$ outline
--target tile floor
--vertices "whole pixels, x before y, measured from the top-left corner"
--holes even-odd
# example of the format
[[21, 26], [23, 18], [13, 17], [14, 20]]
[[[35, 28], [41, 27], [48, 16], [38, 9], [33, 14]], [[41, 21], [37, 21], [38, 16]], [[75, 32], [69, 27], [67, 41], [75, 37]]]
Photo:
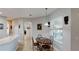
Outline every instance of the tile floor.
[[[24, 40], [23, 44], [19, 44], [18, 46], [19, 46], [17, 50], [18, 51], [33, 51], [32, 43], [32, 39], [29, 37], [25, 37]], [[29, 44], [29, 42], [30, 42], [30, 43]]]

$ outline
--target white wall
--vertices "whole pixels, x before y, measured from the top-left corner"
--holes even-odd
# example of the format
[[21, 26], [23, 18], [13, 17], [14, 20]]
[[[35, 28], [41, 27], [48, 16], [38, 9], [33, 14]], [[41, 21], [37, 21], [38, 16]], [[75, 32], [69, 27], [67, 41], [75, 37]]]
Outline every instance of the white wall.
[[[13, 24], [13, 29], [12, 30], [14, 35], [17, 35], [15, 34], [20, 35], [19, 43], [20, 42], [23, 42], [23, 32], [24, 34], [23, 29], [23, 20], [13, 20], [12, 26]], [[19, 27], [20, 24], [20, 29]], [[21, 40], [22, 41], [20, 41], [20, 40]]]
[[[69, 24], [68, 25], [64, 25], [63, 23], [63, 42], [62, 40], [63, 44], [63, 45], [62, 49], [60, 46], [60, 49], [59, 49], [56, 47], [58, 50], [71, 50], [71, 22], [70, 24], [71, 20], [71, 9], [67, 8], [59, 8], [61, 9], [56, 9], [58, 10], [54, 11], [54, 13], [52, 13], [50, 18], [52, 21], [57, 18], [60, 18], [60, 16], [63, 21], [64, 24], [64, 18], [65, 16], [69, 16]], [[62, 46], [57, 43], [55, 43], [55, 44], [57, 44], [55, 45]]]
[[72, 24], [71, 29], [72, 29], [71, 32], [71, 40], [72, 38], [71, 43], [71, 50], [75, 51], [79, 51], [79, 8], [72, 8], [71, 11], [71, 17], [72, 21], [71, 26]]
[[[40, 34], [44, 37], [50, 38], [48, 37], [50, 37], [49, 32], [49, 30], [50, 28], [44, 25], [47, 21], [48, 22], [49, 21], [44, 18], [37, 18], [39, 19], [32, 20], [32, 29], [33, 27], [32, 33], [34, 38], [36, 38], [38, 34]], [[37, 30], [37, 24], [42, 24], [42, 30]]]
[[7, 19], [4, 17], [0, 17], [0, 23], [4, 25], [4, 29], [0, 29], [0, 38], [7, 36]]
[[[19, 31], [23, 36], [23, 23], [28, 22], [32, 22], [32, 34], [33, 38], [36, 38], [38, 34], [42, 34], [43, 37], [49, 37], [49, 33], [47, 32], [49, 32], [49, 28], [43, 25], [49, 20], [47, 20], [44, 18], [40, 18], [28, 19], [23, 18], [25, 19], [20, 18], [22, 19], [20, 19], [16, 20], [18, 19], [14, 20], [15, 26], [14, 32], [18, 33], [18, 26], [20, 23], [21, 27]], [[37, 28], [37, 24], [41, 24], [40, 23], [42, 24], [42, 30], [39, 30], [38, 32]], [[16, 28], [16, 32], [15, 30]]]

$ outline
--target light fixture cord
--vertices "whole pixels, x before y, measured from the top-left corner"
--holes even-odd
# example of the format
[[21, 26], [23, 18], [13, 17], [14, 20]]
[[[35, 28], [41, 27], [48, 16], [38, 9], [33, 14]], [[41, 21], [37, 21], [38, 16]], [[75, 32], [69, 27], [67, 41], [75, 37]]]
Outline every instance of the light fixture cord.
[[46, 12], [46, 21], [47, 19], [47, 8], [45, 8]]

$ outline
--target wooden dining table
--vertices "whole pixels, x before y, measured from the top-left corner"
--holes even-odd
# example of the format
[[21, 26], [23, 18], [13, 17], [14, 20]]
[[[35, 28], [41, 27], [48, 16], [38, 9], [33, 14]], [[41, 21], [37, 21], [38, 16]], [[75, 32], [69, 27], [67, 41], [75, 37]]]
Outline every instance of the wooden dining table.
[[49, 48], [51, 48], [52, 42], [50, 39], [46, 38], [36, 38], [36, 42], [37, 42], [39, 48], [42, 50], [43, 46], [49, 46]]
[[52, 43], [50, 39], [46, 38], [42, 38], [40, 39], [36, 39], [37, 43], [46, 44], [51, 44]]

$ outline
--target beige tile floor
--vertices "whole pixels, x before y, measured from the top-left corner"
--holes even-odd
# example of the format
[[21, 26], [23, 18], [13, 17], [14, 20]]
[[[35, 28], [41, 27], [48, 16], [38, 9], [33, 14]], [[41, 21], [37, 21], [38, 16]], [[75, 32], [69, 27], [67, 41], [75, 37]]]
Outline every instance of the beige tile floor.
[[[19, 51], [37, 51], [37, 47], [35, 45], [33, 48], [32, 42], [32, 38], [30, 37], [25, 37], [23, 41], [23, 44], [19, 44], [18, 46], [20, 47], [16, 50]], [[54, 51], [52, 47], [50, 51]]]
[[23, 51], [33, 51], [32, 44], [32, 38], [30, 37], [26, 37], [25, 36], [24, 41]]
[[32, 41], [31, 37], [25, 37], [22, 44], [20, 42], [18, 45], [17, 51], [33, 51], [32, 42]]

